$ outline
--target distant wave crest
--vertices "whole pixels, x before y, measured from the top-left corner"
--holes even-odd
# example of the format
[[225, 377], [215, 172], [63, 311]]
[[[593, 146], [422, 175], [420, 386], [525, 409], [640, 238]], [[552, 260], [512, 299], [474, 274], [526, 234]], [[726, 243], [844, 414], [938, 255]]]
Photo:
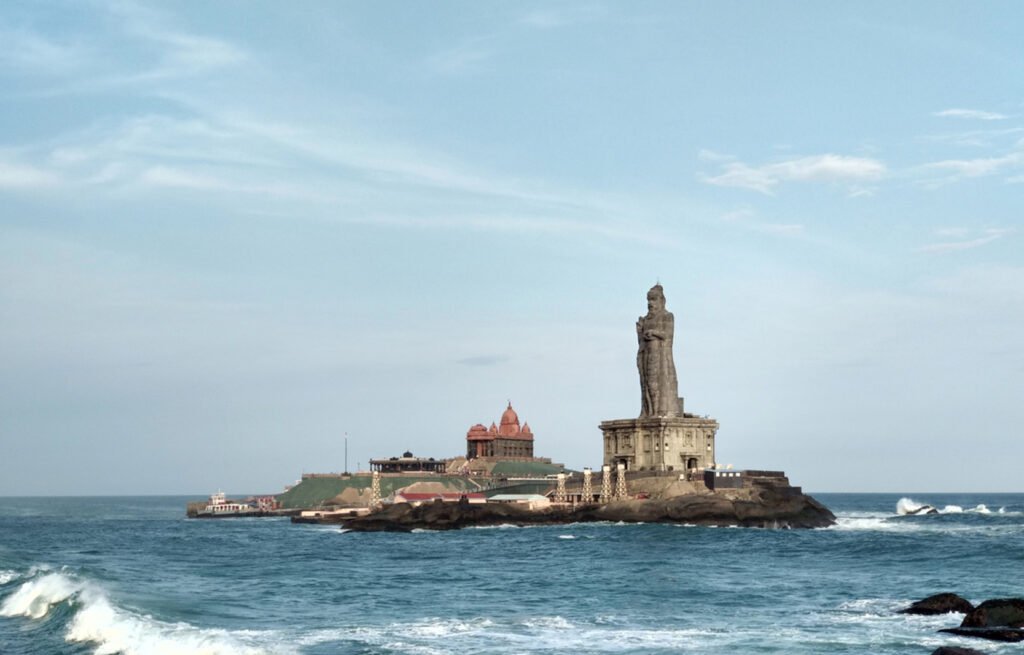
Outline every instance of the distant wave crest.
[[[925, 503], [921, 503], [912, 499], [907, 497], [903, 497], [896, 503], [896, 513], [901, 516], [910, 515], [947, 514], [960, 514], [964, 513], [987, 514], [992, 514], [992, 511], [984, 504], [979, 504], [973, 508], [966, 509], [957, 505], [947, 505], [941, 508], [937, 508]], [[1005, 515], [1005, 508], [1000, 508], [999, 513]]]

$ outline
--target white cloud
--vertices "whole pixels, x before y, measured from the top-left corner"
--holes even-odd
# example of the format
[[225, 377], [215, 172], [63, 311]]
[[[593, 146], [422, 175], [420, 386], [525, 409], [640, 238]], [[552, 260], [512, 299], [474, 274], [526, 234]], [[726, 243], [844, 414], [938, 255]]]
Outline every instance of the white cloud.
[[953, 160], [946, 160], [925, 164], [926, 168], [950, 171], [957, 177], [978, 177], [991, 174], [1001, 169], [1022, 162], [1022, 157], [1018, 152], [1000, 157]]
[[[1013, 229], [1003, 228], [991, 228], [982, 231], [978, 237], [953, 241], [946, 241], [927, 244], [919, 248], [919, 252], [931, 254], [944, 254], [977, 248], [994, 242], [1015, 231]], [[939, 236], [958, 237], [965, 237], [971, 234], [969, 230], [961, 228], [944, 228], [936, 231]]]
[[760, 230], [767, 233], [788, 236], [802, 235], [805, 230], [804, 226], [800, 224], [766, 224], [759, 227]]
[[55, 175], [42, 169], [20, 163], [0, 160], [0, 188], [35, 188], [56, 185], [60, 181]]
[[1013, 127], [1011, 128], [975, 130], [971, 130], [952, 133], [931, 135], [923, 137], [923, 140], [939, 143], [947, 143], [953, 145], [972, 147], [990, 147], [996, 144], [1001, 138], [1019, 134], [1024, 131], [1024, 127]]
[[189, 171], [162, 166], [155, 166], [144, 171], [140, 177], [141, 181], [147, 184], [157, 186], [194, 189], [201, 190], [222, 190], [230, 188], [227, 184], [213, 176], [199, 174]]
[[435, 73], [446, 75], [457, 75], [478, 72], [484, 68], [484, 63], [495, 55], [495, 50], [487, 44], [491, 39], [483, 38], [473, 38], [453, 48], [433, 54], [426, 59], [426, 67]]
[[933, 113], [934, 116], [988, 121], [997, 120], [1006, 120], [1008, 116], [998, 113], [979, 110], [957, 108], [953, 108]]
[[725, 154], [709, 149], [701, 148], [698, 153], [698, 158], [703, 161], [722, 162], [733, 161], [736, 157]]
[[780, 161], [755, 168], [741, 162], [727, 163], [723, 165], [723, 172], [715, 176], [701, 176], [705, 183], [721, 186], [743, 188], [771, 195], [774, 187], [783, 182], [795, 181], [804, 182], [822, 182], [835, 183], [874, 180], [883, 177], [887, 170], [885, 164], [875, 159], [831, 154], [824, 154]]
[[46, 75], [59, 75], [71, 73], [81, 68], [90, 58], [91, 53], [80, 43], [59, 43], [31, 32], [10, 30], [0, 30], [0, 40], [4, 45], [0, 50], [0, 68]]
[[553, 29], [576, 23], [593, 20], [605, 14], [604, 10], [598, 7], [588, 7], [584, 6], [575, 8], [561, 7], [557, 9], [548, 7], [532, 11], [528, 13], [520, 19], [521, 23], [537, 29]]

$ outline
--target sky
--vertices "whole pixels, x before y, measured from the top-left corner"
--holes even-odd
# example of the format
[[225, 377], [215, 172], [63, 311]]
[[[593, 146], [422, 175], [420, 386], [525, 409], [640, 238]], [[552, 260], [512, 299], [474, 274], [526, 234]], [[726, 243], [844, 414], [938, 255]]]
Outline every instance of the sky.
[[307, 472], [338, 471], [357, 468], [404, 451], [435, 458], [462, 455], [469, 426], [497, 421], [509, 400], [536, 434], [536, 453], [575, 468], [602, 464], [602, 420], [636, 417], [641, 411], [634, 322], [646, 311], [645, 292], [660, 281], [675, 319], [675, 359], [687, 411], [718, 419], [717, 460], [738, 468], [781, 469], [808, 491], [1021, 491], [1024, 362], [1024, 5], [1013, 2], [672, 2], [204, 3], [13, 1], [0, 4], [0, 495], [275, 493]]

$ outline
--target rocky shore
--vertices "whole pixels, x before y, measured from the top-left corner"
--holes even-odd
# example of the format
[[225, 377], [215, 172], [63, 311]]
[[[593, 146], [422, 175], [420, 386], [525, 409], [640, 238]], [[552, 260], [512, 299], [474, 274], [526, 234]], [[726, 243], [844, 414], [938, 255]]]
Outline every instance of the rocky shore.
[[592, 522], [659, 523], [768, 528], [819, 528], [834, 525], [835, 518], [831, 511], [810, 496], [781, 489], [764, 488], [735, 490], [730, 493], [694, 493], [659, 499], [617, 501], [602, 505], [589, 505], [531, 510], [521, 505], [509, 504], [431, 503], [416, 505], [405, 503], [391, 505], [369, 515], [337, 519], [337, 523], [347, 530], [368, 532], [379, 531], [446, 530], [485, 526], [506, 525], [524, 526]]

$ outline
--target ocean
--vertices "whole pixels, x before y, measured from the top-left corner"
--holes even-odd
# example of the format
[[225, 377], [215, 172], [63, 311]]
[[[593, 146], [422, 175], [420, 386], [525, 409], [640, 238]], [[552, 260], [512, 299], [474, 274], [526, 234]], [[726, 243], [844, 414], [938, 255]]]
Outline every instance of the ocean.
[[[556, 653], [649, 654], [838, 653], [926, 655], [940, 645], [970, 646], [988, 653], [1022, 653], [1021, 644], [999, 644], [937, 634], [938, 628], [958, 626], [961, 616], [917, 617], [895, 613], [911, 602], [940, 591], [953, 591], [976, 603], [988, 598], [1024, 597], [1024, 494], [816, 494], [839, 518], [837, 527], [796, 531], [659, 525], [581, 524], [549, 527], [470, 529], [456, 532], [344, 533], [335, 527], [294, 525], [285, 519], [187, 520], [184, 515], [186, 497], [0, 498], [0, 653], [7, 655], [96, 654], [100, 655], [385, 654], [406, 655]], [[898, 513], [923, 502], [942, 510], [929, 516]]]

